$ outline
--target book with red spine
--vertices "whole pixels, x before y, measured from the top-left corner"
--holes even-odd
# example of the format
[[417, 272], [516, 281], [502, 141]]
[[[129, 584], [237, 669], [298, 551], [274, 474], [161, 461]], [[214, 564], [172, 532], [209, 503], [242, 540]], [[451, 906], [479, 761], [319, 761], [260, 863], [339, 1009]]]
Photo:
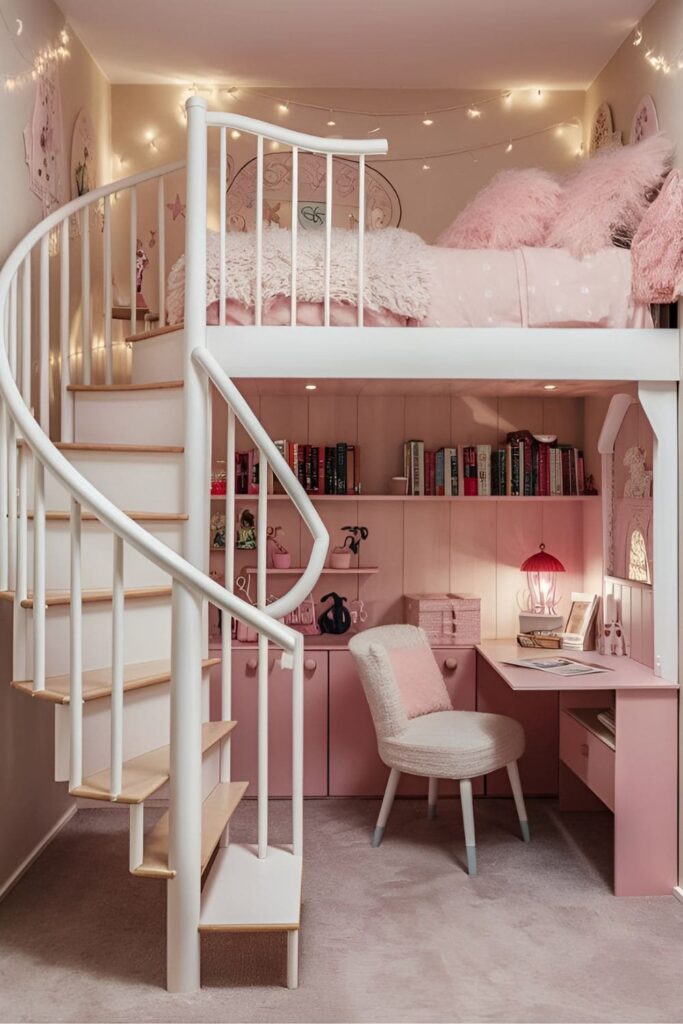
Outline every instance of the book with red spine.
[[478, 492], [477, 486], [478, 482], [477, 475], [477, 451], [476, 446], [468, 445], [463, 447], [464, 486], [464, 496], [476, 496]]

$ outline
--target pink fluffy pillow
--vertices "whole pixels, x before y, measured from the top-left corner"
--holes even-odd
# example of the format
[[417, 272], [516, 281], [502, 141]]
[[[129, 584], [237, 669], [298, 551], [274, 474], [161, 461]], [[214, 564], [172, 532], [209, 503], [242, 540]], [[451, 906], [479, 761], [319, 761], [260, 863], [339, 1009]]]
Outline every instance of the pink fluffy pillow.
[[550, 227], [559, 210], [561, 186], [552, 175], [538, 168], [506, 170], [497, 174], [485, 188], [481, 190], [437, 240], [437, 245], [450, 248], [511, 250], [524, 246], [540, 246], [544, 244]]
[[452, 704], [442, 676], [432, 652], [425, 644], [401, 648], [389, 648], [387, 651], [398, 686], [405, 711], [408, 718], [412, 718], [437, 711], [452, 710]]
[[674, 301], [680, 293], [683, 282], [683, 185], [679, 171], [675, 170], [670, 173], [659, 195], [646, 212], [633, 238], [632, 247], [632, 277], [634, 299], [646, 303], [669, 303]]
[[558, 216], [550, 232], [547, 242], [550, 246], [565, 248], [576, 257], [582, 257], [614, 244], [628, 245], [647, 209], [653, 193], [659, 188], [672, 163], [674, 146], [663, 134], [658, 133], [634, 145], [611, 148], [597, 154], [584, 164], [565, 182]]

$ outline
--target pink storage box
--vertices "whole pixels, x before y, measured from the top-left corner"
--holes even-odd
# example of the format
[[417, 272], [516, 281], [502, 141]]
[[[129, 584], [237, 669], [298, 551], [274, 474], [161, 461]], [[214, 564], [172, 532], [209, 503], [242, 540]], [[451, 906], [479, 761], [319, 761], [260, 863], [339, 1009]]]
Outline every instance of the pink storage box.
[[473, 594], [444, 594], [405, 594], [405, 617], [407, 623], [422, 628], [433, 646], [461, 646], [479, 643], [481, 638], [481, 599]]

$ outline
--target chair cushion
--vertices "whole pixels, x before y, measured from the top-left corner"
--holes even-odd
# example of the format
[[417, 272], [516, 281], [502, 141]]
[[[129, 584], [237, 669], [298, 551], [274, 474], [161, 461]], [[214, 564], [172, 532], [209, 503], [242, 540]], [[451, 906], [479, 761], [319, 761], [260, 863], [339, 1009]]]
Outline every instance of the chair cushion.
[[452, 710], [452, 704], [442, 676], [431, 650], [425, 643], [417, 646], [396, 647], [388, 648], [387, 652], [395, 677], [406, 714], [409, 719], [435, 712]]
[[509, 717], [487, 713], [450, 710], [433, 713], [413, 719], [399, 736], [380, 740], [379, 750], [382, 760], [389, 766], [414, 775], [457, 779], [472, 778], [489, 773], [518, 759], [524, 751], [525, 739], [522, 725]]

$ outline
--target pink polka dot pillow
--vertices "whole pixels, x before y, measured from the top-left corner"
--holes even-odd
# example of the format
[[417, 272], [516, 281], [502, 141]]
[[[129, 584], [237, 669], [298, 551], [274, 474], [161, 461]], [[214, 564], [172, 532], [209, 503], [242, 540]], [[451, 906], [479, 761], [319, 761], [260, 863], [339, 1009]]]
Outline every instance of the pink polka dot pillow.
[[398, 686], [401, 698], [407, 717], [412, 718], [438, 711], [452, 710], [452, 704], [442, 676], [431, 650], [424, 644], [402, 648], [388, 648], [387, 652]]
[[559, 211], [562, 187], [552, 175], [540, 169], [509, 169], [497, 174], [485, 188], [481, 190], [437, 240], [437, 245], [450, 248], [511, 250], [526, 246], [541, 246], [545, 244], [550, 228]]

